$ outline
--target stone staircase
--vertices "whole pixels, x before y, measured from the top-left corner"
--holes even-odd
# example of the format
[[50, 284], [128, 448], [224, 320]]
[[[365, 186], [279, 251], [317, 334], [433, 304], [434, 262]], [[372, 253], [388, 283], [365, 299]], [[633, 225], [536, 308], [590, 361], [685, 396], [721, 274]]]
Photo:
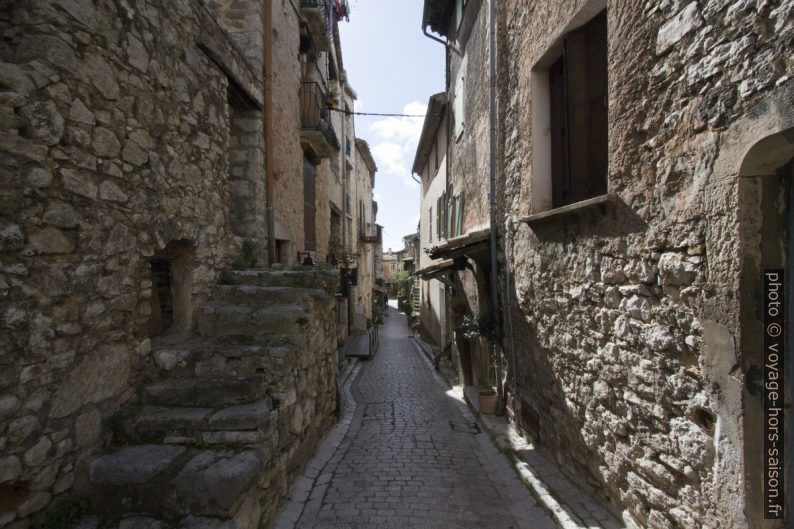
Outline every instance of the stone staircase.
[[163, 337], [154, 342], [148, 380], [139, 387], [135, 401], [119, 413], [113, 430], [113, 449], [90, 462], [89, 479], [95, 512], [109, 523], [132, 516], [142, 524], [192, 528], [255, 529], [274, 515], [277, 505], [316, 443], [333, 420], [336, 405], [334, 304], [333, 295], [338, 279], [335, 271], [292, 271], [246, 270], [231, 273], [226, 284], [217, 286], [198, 314], [198, 335], [186, 337]]

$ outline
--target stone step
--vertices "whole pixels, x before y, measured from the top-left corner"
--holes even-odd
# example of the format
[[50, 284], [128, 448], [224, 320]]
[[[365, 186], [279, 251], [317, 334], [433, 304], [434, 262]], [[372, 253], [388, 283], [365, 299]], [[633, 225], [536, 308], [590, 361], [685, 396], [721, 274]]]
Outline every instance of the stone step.
[[323, 289], [285, 286], [264, 286], [253, 284], [241, 284], [239, 285], [219, 285], [213, 289], [212, 300], [217, 303], [225, 303], [233, 305], [245, 305], [253, 307], [264, 307], [276, 305], [286, 305], [305, 302], [320, 301], [327, 301], [331, 295]]
[[300, 332], [301, 327], [309, 322], [308, 317], [312, 304], [297, 304], [260, 308], [243, 305], [234, 305], [210, 302], [201, 306], [198, 314], [199, 331], [202, 336], [218, 337], [233, 335], [239, 335], [256, 336], [266, 334], [281, 334], [295, 332]]
[[[131, 445], [93, 459], [89, 466], [89, 480], [93, 493], [92, 506], [100, 516], [111, 518], [120, 518], [127, 513], [172, 520], [186, 516], [209, 517], [238, 521], [240, 529], [255, 529], [259, 514], [256, 505], [257, 481], [264, 468], [263, 458], [259, 450], [202, 450], [170, 445]], [[250, 519], [257, 519], [252, 525]]]
[[339, 282], [339, 273], [337, 269], [305, 270], [281, 270], [259, 269], [249, 269], [245, 270], [236, 270], [231, 272], [228, 277], [228, 282], [232, 284], [245, 285], [275, 286], [288, 287], [298, 287], [314, 289], [322, 289], [328, 292], [335, 292]]
[[246, 337], [231, 337], [221, 341], [210, 339], [193, 340], [179, 344], [159, 343], [154, 341], [152, 355], [157, 373], [162, 377], [242, 376], [259, 372], [278, 373], [284, 365], [284, 360], [289, 358], [291, 352], [302, 344], [303, 336], [266, 335], [257, 340]]
[[170, 444], [192, 444], [263, 445], [277, 442], [278, 412], [274, 409], [271, 397], [266, 397], [258, 401], [216, 409], [205, 407], [180, 407], [142, 406], [128, 411], [120, 422], [117, 432], [126, 440], [136, 442], [151, 442], [155, 440], [159, 443]]
[[200, 407], [206, 407], [217, 408], [256, 401], [265, 397], [268, 393], [267, 378], [264, 374], [252, 374], [248, 376], [226, 377], [206, 377], [162, 379], [147, 385], [141, 391], [141, 402], [145, 404], [165, 406]]

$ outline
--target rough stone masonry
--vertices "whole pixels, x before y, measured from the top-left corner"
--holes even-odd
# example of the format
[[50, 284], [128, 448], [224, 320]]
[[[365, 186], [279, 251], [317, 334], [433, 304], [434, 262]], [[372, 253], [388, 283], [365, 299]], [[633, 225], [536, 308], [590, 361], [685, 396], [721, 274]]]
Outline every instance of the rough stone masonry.
[[783, 194], [777, 171], [793, 158], [791, 142], [794, 57], [792, 53], [794, 1], [751, 0], [554, 2], [527, 4], [516, 0], [505, 2], [500, 21], [500, 101], [505, 178], [502, 211], [515, 220], [541, 212], [530, 205], [543, 177], [533, 164], [541, 155], [531, 128], [539, 90], [533, 80], [562, 35], [605, 7], [608, 20], [609, 191], [615, 199], [610, 210], [579, 210], [542, 222], [514, 223], [509, 231], [500, 226], [500, 234], [509, 240], [511, 316], [518, 359], [518, 396], [524, 427], [573, 476], [589, 485], [634, 524], [655, 528], [780, 527], [780, 522], [762, 520], [760, 402], [750, 391], [747, 372], [760, 365], [756, 304], [760, 267], [781, 264]]
[[[151, 337], [168, 329], [188, 335], [195, 331], [195, 313], [238, 252], [230, 220], [262, 217], [259, 210], [234, 207], [229, 184], [230, 162], [244, 155], [240, 142], [256, 139], [257, 122], [250, 131], [230, 128], [230, 117], [243, 115], [229, 101], [251, 110], [261, 107], [261, 74], [225, 33], [201, 1], [91, 0], [0, 1], [0, 455], [0, 526], [24, 527], [30, 516], [80, 492], [91, 456], [111, 440], [110, 418], [133, 398], [153, 360]], [[293, 429], [313, 440], [323, 428], [334, 406], [334, 381], [296, 409], [307, 417], [294, 419]], [[294, 449], [274, 467], [284, 475], [302, 462]], [[286, 490], [287, 484], [275, 479], [275, 492]], [[237, 164], [236, 176], [252, 171]], [[336, 336], [324, 337], [333, 348]], [[262, 164], [262, 153], [250, 158]]]

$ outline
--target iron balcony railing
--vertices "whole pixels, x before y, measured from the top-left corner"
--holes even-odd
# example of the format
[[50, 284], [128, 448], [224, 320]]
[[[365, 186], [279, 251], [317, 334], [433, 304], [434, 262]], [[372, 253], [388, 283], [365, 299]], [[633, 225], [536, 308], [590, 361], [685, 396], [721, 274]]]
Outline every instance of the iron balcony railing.
[[330, 11], [330, 3], [326, 0], [300, 0], [300, 8], [303, 10], [308, 10], [304, 13], [312, 17], [317, 17], [318, 21], [323, 29], [323, 33], [325, 33], [329, 27]]
[[338, 140], [331, 121], [330, 111], [326, 103], [325, 93], [319, 83], [306, 81], [301, 83], [300, 90], [301, 116], [301, 129], [317, 131], [321, 132], [329, 145], [338, 151], [340, 147]]
[[377, 226], [370, 223], [366, 223], [366, 228], [363, 223], [359, 225], [359, 238], [361, 242], [368, 243], [376, 243], [380, 242], [380, 231]]

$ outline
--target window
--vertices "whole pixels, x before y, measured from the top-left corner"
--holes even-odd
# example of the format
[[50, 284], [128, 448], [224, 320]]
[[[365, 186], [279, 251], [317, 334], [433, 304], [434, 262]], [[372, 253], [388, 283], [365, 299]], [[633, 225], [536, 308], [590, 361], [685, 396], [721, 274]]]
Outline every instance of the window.
[[459, 31], [461, 23], [463, 19], [463, 14], [467, 1], [468, 0], [455, 0], [454, 15], [455, 30], [456, 34]]
[[463, 67], [461, 67], [461, 73], [458, 78], [455, 88], [453, 105], [454, 129], [454, 136], [456, 140], [459, 139], [463, 132], [464, 128], [464, 90], [465, 88]]
[[445, 194], [446, 210], [444, 217], [444, 221], [446, 229], [446, 237], [451, 238], [463, 235], [464, 205], [464, 196], [462, 190], [455, 194]]
[[432, 242], [433, 238], [433, 206], [431, 205], [429, 210], [428, 219], [429, 231], [428, 235], [429, 237], [429, 241]]
[[443, 231], [444, 221], [444, 195], [441, 195], [436, 201], [436, 235], [440, 240], [444, 235]]
[[552, 207], [559, 207], [606, 193], [607, 185], [608, 152], [607, 129], [607, 20], [605, 9], [587, 23], [564, 36], [562, 54], [549, 66], [548, 74], [549, 121], [551, 156], [550, 160]]

